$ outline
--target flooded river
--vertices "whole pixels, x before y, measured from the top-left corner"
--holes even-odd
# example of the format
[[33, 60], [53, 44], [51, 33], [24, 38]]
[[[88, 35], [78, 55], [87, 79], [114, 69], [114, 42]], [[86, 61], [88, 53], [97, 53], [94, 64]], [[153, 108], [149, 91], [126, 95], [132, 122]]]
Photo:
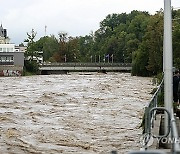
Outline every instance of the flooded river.
[[0, 148], [0, 153], [5, 154], [57, 154], [61, 153], [66, 154], [106, 154], [112, 150], [118, 150], [119, 154], [127, 153], [131, 149], [139, 149], [140, 145], [139, 140], [139, 136], [142, 132], [141, 128], [139, 128], [143, 114], [144, 108], [151, 97], [150, 93], [152, 90], [153, 86], [150, 78], [134, 77], [127, 73], [114, 73], [102, 74], [94, 73], [90, 74], [72, 73], [68, 75], [31, 76], [29, 77], [12, 77], [0, 78]]

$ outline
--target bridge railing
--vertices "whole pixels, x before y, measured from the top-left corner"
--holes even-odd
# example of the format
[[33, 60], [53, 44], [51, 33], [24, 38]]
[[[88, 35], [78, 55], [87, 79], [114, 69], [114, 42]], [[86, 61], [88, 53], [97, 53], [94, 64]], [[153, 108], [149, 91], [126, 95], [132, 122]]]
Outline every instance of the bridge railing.
[[66, 63], [43, 63], [39, 66], [42, 67], [46, 67], [47, 65], [47, 67], [51, 66], [56, 67], [54, 66], [61, 67], [113, 67], [111, 66], [116, 67], [131, 67], [132, 64], [130, 63], [83, 63], [75, 62], [69, 63], [70, 62]]

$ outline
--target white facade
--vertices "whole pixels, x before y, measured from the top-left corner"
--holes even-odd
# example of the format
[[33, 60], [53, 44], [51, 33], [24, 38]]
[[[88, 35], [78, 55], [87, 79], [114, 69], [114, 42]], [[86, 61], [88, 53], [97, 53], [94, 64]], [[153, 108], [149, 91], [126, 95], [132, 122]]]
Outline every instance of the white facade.
[[0, 52], [14, 52], [15, 50], [15, 44], [0, 44]]

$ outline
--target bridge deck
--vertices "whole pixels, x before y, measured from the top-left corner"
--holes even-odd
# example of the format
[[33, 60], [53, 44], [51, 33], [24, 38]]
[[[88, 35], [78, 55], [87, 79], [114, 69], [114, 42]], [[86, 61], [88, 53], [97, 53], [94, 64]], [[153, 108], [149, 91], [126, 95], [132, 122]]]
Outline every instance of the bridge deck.
[[132, 64], [122, 63], [54, 63], [50, 64], [44, 64], [39, 67], [39, 69], [41, 72], [41, 74], [58, 74], [63, 72], [76, 71], [104, 71], [102, 72], [111, 71], [126, 71], [130, 72], [132, 68], [131, 65]]

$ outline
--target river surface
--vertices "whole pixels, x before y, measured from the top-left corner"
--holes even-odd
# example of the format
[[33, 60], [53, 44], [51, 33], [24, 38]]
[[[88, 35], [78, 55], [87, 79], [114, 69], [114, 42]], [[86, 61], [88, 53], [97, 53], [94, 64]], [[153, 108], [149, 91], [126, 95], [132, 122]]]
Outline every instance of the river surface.
[[57, 154], [61, 153], [66, 154], [106, 154], [113, 150], [118, 150], [118, 154], [126, 153], [130, 150], [135, 149], [139, 149], [140, 145], [139, 137], [142, 132], [140, 125], [145, 107], [152, 96], [150, 93], [154, 86], [152, 85], [151, 78], [147, 78], [131, 76], [129, 73], [109, 73], [105, 74], [91, 73], [73, 73], [66, 75], [31, 76], [27, 77], [0, 77], [0, 153], [5, 154]]

